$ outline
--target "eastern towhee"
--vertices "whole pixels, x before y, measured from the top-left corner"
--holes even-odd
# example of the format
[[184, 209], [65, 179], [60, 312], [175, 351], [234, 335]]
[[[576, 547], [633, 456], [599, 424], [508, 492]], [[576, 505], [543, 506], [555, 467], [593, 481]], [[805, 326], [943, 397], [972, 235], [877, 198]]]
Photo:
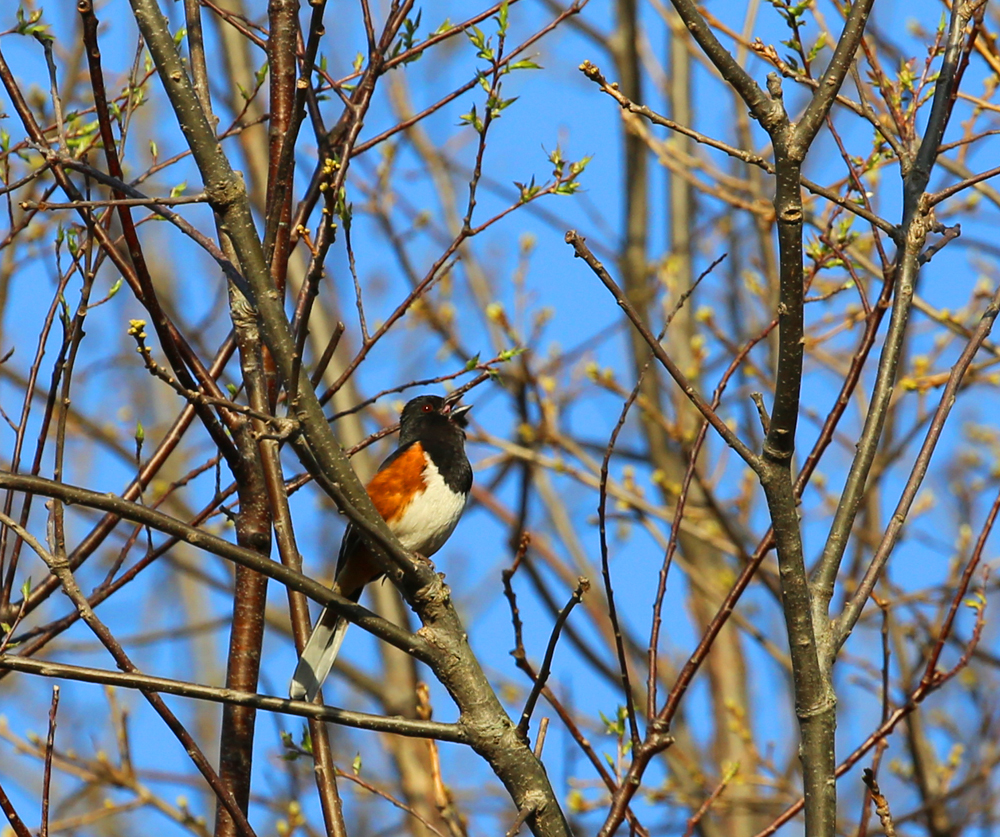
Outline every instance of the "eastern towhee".
[[[473, 480], [472, 469], [464, 449], [469, 405], [456, 405], [458, 399], [424, 395], [411, 399], [404, 407], [400, 420], [399, 447], [383, 463], [366, 488], [371, 500], [403, 547], [427, 557], [433, 555], [450, 536], [464, 510]], [[289, 687], [290, 698], [311, 701], [315, 698], [337, 655], [349, 623], [334, 612], [324, 609], [303, 651]], [[354, 601], [358, 600], [365, 585], [381, 576], [382, 572], [354, 526], [349, 525], [342, 540], [333, 590]]]

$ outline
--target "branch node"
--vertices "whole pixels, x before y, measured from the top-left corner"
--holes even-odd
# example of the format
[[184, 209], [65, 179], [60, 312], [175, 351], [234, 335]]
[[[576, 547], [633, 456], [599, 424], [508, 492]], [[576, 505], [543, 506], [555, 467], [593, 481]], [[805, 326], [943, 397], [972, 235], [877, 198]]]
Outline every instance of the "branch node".
[[753, 392], [750, 396], [756, 407], [764, 434], [767, 435], [770, 431], [770, 417], [765, 406], [762, 393], [758, 392]]
[[870, 793], [886, 837], [895, 837], [895, 828], [886, 797], [882, 795], [877, 781], [871, 769], [865, 768], [863, 772], [863, 781]]
[[783, 101], [783, 92], [781, 79], [779, 73], [772, 72], [767, 75], [767, 89], [772, 98], [777, 102]]

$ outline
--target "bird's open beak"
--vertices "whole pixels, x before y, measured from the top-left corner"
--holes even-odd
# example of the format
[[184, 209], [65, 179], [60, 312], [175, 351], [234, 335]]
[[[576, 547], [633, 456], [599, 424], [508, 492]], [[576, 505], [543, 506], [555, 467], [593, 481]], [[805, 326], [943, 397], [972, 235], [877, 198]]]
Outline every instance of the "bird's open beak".
[[448, 417], [463, 427], [467, 424], [467, 420], [466, 415], [473, 405], [469, 404], [461, 404], [450, 408], [448, 412]]

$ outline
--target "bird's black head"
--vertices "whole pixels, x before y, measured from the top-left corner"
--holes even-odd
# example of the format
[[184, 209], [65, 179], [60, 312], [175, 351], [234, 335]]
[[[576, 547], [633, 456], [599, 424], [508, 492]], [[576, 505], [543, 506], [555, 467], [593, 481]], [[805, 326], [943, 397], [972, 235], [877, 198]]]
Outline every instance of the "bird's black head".
[[468, 425], [467, 412], [471, 409], [471, 405], [461, 405], [457, 403], [460, 399], [453, 397], [444, 398], [433, 395], [421, 395], [409, 401], [403, 409], [400, 419], [400, 446], [404, 445], [417, 439], [423, 439], [433, 436], [458, 436], [464, 439], [464, 428]]

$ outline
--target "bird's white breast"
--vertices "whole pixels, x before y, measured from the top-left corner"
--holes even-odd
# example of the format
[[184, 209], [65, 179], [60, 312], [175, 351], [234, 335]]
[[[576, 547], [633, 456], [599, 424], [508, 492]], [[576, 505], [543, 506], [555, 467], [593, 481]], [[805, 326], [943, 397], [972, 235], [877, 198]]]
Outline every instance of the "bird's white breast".
[[425, 490], [411, 501], [392, 527], [395, 535], [406, 549], [428, 556], [434, 554], [446, 541], [454, 529], [465, 507], [466, 497], [448, 487], [436, 466], [428, 459], [423, 475]]

